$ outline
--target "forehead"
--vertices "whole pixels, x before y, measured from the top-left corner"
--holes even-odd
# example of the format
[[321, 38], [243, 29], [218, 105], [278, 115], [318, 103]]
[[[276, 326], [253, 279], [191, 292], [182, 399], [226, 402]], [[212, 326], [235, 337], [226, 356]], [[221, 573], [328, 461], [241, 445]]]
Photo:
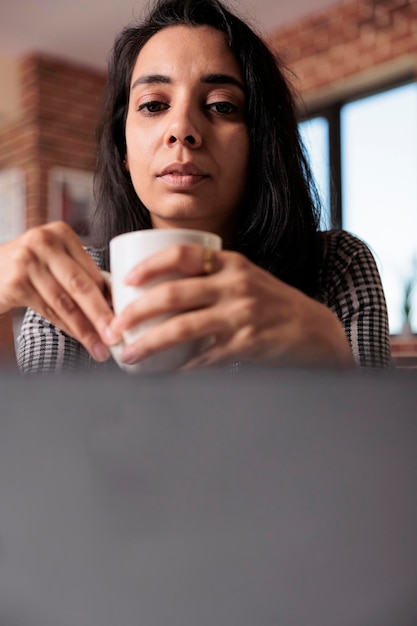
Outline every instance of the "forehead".
[[132, 75], [132, 83], [141, 73], [164, 74], [170, 76], [183, 73], [189, 75], [195, 73], [227, 72], [240, 79], [242, 78], [240, 68], [236, 58], [228, 46], [225, 33], [209, 26], [199, 26], [195, 27], [180, 25], [166, 27], [152, 36], [139, 53]]

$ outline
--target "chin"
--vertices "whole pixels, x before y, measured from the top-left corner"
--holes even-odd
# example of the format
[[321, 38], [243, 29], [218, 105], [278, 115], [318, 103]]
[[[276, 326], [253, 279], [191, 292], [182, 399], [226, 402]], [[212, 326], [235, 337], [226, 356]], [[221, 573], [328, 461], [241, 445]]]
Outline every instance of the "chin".
[[201, 208], [201, 203], [199, 203], [199, 207], [194, 204], [184, 202], [186, 203], [177, 203], [175, 207], [169, 208], [163, 210], [159, 207], [158, 211], [150, 212], [153, 224], [165, 223], [169, 228], [168, 223], [173, 225], [170, 227], [193, 228], [197, 228], [196, 224], [203, 223], [213, 224], [217, 221], [216, 217], [208, 212], [206, 206], [204, 213]]

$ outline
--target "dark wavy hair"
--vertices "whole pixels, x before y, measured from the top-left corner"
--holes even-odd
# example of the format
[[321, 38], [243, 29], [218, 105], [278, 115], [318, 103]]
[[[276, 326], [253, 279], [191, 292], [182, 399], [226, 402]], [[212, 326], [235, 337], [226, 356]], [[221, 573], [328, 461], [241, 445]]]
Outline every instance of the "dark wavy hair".
[[255, 263], [292, 285], [313, 295], [317, 272], [319, 203], [298, 130], [295, 100], [285, 76], [286, 70], [260, 37], [243, 21], [231, 12], [218, 0], [157, 0], [143, 21], [126, 26], [117, 38], [109, 58], [108, 79], [103, 108], [97, 134], [98, 144], [95, 184], [96, 210], [92, 228], [97, 242], [107, 253], [109, 240], [119, 233], [152, 227], [149, 212], [136, 194], [129, 175], [122, 164], [126, 153], [125, 128], [129, 99], [131, 77], [139, 52], [151, 37], [164, 28], [176, 25], [197, 26], [208, 25], [225, 33], [229, 47], [239, 63], [246, 87], [247, 119], [250, 140], [249, 177], [246, 196], [240, 210], [237, 228], [229, 247], [242, 253]]

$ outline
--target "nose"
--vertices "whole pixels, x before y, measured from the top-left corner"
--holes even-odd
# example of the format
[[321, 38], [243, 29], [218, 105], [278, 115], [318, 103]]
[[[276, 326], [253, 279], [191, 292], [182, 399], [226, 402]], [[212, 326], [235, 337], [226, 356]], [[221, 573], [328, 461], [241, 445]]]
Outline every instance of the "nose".
[[168, 139], [168, 145], [172, 145], [179, 141], [185, 145], [192, 146], [196, 146], [197, 142], [196, 136], [189, 134], [182, 140], [176, 136], [174, 135], [170, 135]]
[[172, 147], [179, 144], [191, 148], [198, 148], [202, 142], [202, 134], [196, 119], [196, 114], [193, 116], [188, 108], [180, 108], [176, 112], [172, 111], [169, 117], [168, 124], [165, 135], [165, 142], [168, 147]]

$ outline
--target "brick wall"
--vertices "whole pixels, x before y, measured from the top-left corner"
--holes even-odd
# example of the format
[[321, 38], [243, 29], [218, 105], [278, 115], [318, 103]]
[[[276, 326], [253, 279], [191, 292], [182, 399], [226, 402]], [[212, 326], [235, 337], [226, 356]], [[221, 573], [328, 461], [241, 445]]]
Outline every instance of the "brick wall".
[[26, 178], [27, 207], [26, 212], [27, 226], [31, 227], [45, 222], [47, 215], [48, 191], [48, 175], [51, 168], [58, 166], [93, 171], [95, 162], [95, 131], [105, 80], [104, 74], [95, 72], [54, 59], [43, 56], [29, 56], [20, 62], [21, 112], [19, 118], [0, 130], [0, 168], [17, 166], [23, 168]]
[[[95, 132], [106, 75], [43, 56], [31, 56], [21, 61], [19, 71], [22, 101], [18, 117], [0, 129], [0, 168], [18, 167], [24, 170], [26, 181], [26, 222], [28, 228], [44, 223], [47, 217], [48, 191], [48, 178], [51, 168], [60, 166], [93, 172], [95, 163]], [[8, 360], [13, 353], [12, 320], [8, 315], [0, 318], [0, 364]]]
[[388, 80], [416, 74], [417, 62], [417, 0], [354, 0], [343, 2], [277, 32], [270, 39], [270, 46], [276, 50], [295, 75], [294, 87], [304, 102], [312, 108], [336, 97], [352, 95], [361, 90], [382, 84]]

